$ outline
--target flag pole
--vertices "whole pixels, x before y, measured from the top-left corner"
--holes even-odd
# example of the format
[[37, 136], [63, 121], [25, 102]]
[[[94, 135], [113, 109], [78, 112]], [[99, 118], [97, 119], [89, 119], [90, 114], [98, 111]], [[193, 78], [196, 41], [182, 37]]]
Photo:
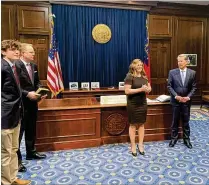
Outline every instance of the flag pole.
[[52, 98], [58, 97], [57, 96], [58, 94], [64, 90], [64, 86], [63, 82], [62, 73], [60, 62], [56, 40], [54, 29], [54, 23], [53, 18], [56, 18], [54, 14], [50, 14], [49, 16], [51, 20], [50, 19], [51, 28], [50, 49], [49, 47], [48, 61], [47, 80], [47, 85], [51, 91], [52, 92], [51, 97]]

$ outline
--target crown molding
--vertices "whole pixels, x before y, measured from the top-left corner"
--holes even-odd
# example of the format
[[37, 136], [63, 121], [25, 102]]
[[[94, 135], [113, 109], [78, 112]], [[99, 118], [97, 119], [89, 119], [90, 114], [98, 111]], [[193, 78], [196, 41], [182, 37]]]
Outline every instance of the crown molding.
[[52, 4], [62, 4], [69, 5], [86, 6], [95, 7], [112, 8], [122, 9], [137, 10], [144, 10], [149, 11], [152, 7], [157, 6], [157, 2], [155, 1], [144, 2], [144, 1], [110, 1], [112, 2], [108, 1], [66, 1], [50, 0], [52, 1], [48, 1]]
[[201, 17], [199, 16], [209, 17], [209, 5], [201, 5], [187, 4], [173, 3], [159, 2], [157, 6], [150, 9], [150, 14], [155, 14], [172, 15], [179, 15], [192, 16], [196, 16]]

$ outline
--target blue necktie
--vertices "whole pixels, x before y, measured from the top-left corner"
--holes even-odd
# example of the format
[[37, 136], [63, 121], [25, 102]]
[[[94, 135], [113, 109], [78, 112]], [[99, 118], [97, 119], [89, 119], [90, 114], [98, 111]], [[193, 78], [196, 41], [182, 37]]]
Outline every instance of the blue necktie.
[[182, 84], [184, 85], [185, 79], [185, 73], [184, 75], [185, 71], [181, 71]]

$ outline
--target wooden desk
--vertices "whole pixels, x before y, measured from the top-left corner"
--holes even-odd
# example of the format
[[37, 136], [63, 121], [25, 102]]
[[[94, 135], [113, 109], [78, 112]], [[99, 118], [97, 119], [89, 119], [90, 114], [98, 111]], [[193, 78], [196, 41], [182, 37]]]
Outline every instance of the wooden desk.
[[[36, 146], [38, 151], [45, 151], [58, 150], [99, 146], [103, 144], [125, 142], [129, 142], [127, 117], [126, 106], [125, 104], [111, 105], [101, 105], [93, 98], [75, 98], [71, 99], [54, 99], [56, 100], [47, 99], [42, 102], [39, 107], [37, 126], [37, 135]], [[170, 128], [172, 116], [172, 111], [169, 103], [148, 103], [148, 110], [147, 121], [145, 124], [145, 141], [149, 141], [166, 140], [170, 138]]]
[[[118, 88], [110, 89], [102, 87], [103, 88], [101, 88], [97, 90], [72, 90], [66, 89], [61, 93], [61, 97], [64, 98], [78, 98], [91, 97], [95, 97], [107, 95], [125, 95], [124, 90], [119, 90]], [[192, 99], [192, 104], [200, 104], [200, 98], [201, 96], [197, 94], [200, 94], [200, 92], [197, 88], [197, 91]]]

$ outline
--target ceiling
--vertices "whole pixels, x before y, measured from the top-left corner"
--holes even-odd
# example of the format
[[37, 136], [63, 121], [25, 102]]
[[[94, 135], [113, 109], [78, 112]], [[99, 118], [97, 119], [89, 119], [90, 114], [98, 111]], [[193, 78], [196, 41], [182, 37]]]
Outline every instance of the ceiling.
[[[146, 1], [153, 2], [166, 2], [175, 3], [190, 4], [202, 5], [206, 5], [209, 6], [209, 0], [202, 1], [186, 0], [182, 1], [176, 0], [157, 0], [159, 1], [151, 0], [135, 0], [131, 1], [125, 0], [104, 0], [106, 1], [102, 0], [84, 0], [84, 2], [86, 1], [90, 1], [105, 2], [126, 2], [130, 3], [135, 1], [135, 2], [139, 1], [140, 2]], [[63, 2], [68, 2], [75, 1], [79, 2], [81, 0], [61, 0]], [[49, 0], [49, 2], [59, 2], [60, 0]], [[5, 1], [15, 1], [13, 0], [2, 0]], [[24, 0], [15, 0], [18, 1], [26, 1]], [[25, 0], [28, 1], [35, 1], [33, 0]], [[35, 0], [38, 1], [44, 1], [42, 0]]]
[[204, 5], [209, 5], [209, 1], [197, 1], [189, 0], [191, 1], [187, 0], [183, 1], [173, 0], [161, 0], [158, 2], [167, 2], [178, 3], [189, 4]]

